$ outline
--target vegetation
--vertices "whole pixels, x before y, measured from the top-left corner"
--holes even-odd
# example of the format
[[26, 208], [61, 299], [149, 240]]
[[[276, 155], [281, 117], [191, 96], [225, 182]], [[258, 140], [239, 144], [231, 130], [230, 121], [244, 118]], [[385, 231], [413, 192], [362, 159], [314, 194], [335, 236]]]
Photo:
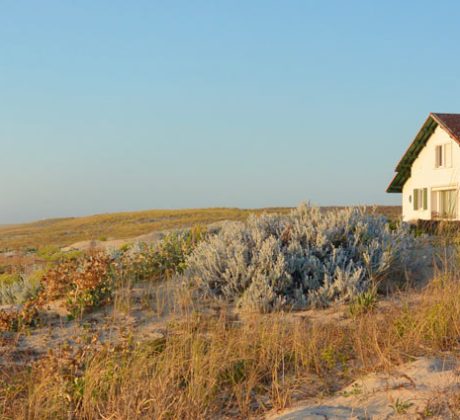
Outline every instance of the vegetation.
[[[206, 225], [210, 223], [228, 220], [245, 221], [251, 212], [256, 214], [269, 213], [287, 213], [291, 209], [281, 208], [253, 209], [255, 210], [230, 208], [212, 208], [208, 209], [166, 210], [155, 210], [106, 214], [74, 218], [52, 219], [25, 224], [0, 226], [0, 249], [14, 249], [31, 250], [42, 247], [58, 247], [67, 246], [73, 243], [86, 240], [116, 238], [128, 238], [152, 232], [189, 227], [196, 225]], [[395, 220], [399, 219], [400, 207], [394, 206], [377, 207], [377, 212]]]
[[84, 312], [98, 307], [111, 301], [114, 284], [114, 279], [111, 258], [101, 253], [89, 255], [77, 260], [64, 262], [49, 270], [43, 278], [43, 291], [40, 297], [39, 303], [43, 304], [57, 298], [65, 297], [65, 305], [68, 311], [70, 317], [81, 317]]
[[38, 270], [28, 275], [26, 275], [17, 273], [0, 275], [0, 305], [11, 304], [21, 304], [32, 299], [37, 295], [41, 285], [41, 278], [44, 274], [42, 270]]
[[416, 242], [404, 224], [390, 230], [385, 217], [366, 214], [364, 209], [354, 208], [330, 211], [325, 215], [317, 208], [303, 205], [287, 215], [267, 215], [250, 217], [246, 223], [226, 223], [219, 232], [200, 244], [188, 260], [187, 278], [199, 287], [205, 296], [224, 299], [246, 309], [264, 312], [289, 308], [322, 307], [339, 300], [349, 300], [373, 287], [390, 276], [403, 276], [414, 271], [416, 267], [416, 260], [411, 256]]
[[413, 406], [413, 403], [409, 401], [403, 401], [399, 399], [397, 399], [394, 404], [390, 405], [390, 406], [394, 411], [397, 414], [401, 415], [406, 414], [408, 409], [412, 406]]
[[186, 260], [198, 243], [202, 241], [206, 235], [206, 229], [199, 225], [190, 229], [173, 232], [168, 234], [157, 244], [150, 245], [143, 243], [137, 244], [135, 250], [128, 247], [123, 247], [122, 251], [129, 257], [123, 259], [124, 265], [124, 269], [128, 271], [134, 280], [155, 280], [168, 279], [177, 274], [182, 274], [187, 266]]
[[378, 300], [377, 291], [375, 287], [373, 287], [368, 290], [359, 294], [352, 299], [349, 306], [350, 314], [353, 316], [357, 316], [365, 314], [375, 309]]
[[91, 311], [112, 301], [115, 287], [134, 282], [167, 279], [177, 274], [182, 274], [186, 266], [186, 258], [205, 236], [206, 232], [202, 227], [197, 226], [189, 230], [178, 231], [167, 235], [157, 245], [138, 244], [139, 249], [133, 251], [127, 248], [111, 256], [101, 251], [78, 255], [71, 258], [58, 259], [55, 265], [50, 266], [46, 272], [38, 271], [26, 278], [18, 274], [0, 274], [0, 303], [26, 303], [25, 308], [13, 311], [0, 310], [0, 330], [17, 330], [22, 326], [38, 322], [38, 312], [45, 305], [57, 299], [64, 299], [68, 317], [81, 319], [84, 313]]
[[269, 209], [251, 210], [227, 208], [211, 208], [209, 209], [170, 210], [155, 210], [106, 214], [74, 218], [52, 219], [25, 224], [0, 226], [0, 249], [24, 249], [32, 247], [38, 248], [43, 247], [49, 248], [67, 246], [78, 241], [114, 238], [120, 239], [132, 237], [152, 232], [189, 227], [196, 225], [206, 225], [210, 223], [226, 220], [245, 220], [252, 212], [260, 214], [264, 212], [280, 212], [287, 211], [287, 209]]
[[76, 259], [84, 254], [81, 251], [75, 250], [65, 252], [61, 250], [58, 246], [54, 245], [49, 245], [45, 246], [39, 247], [36, 253], [37, 258], [45, 262], [54, 263], [67, 260], [67, 261]]
[[[130, 246], [110, 254], [94, 253], [81, 255], [74, 259], [55, 262], [40, 277], [40, 290], [15, 311], [0, 311], [0, 345], [4, 351], [0, 358], [0, 418], [160, 418], [246, 418], [285, 408], [296, 400], [335, 393], [365, 373], [388, 370], [421, 356], [449, 353], [458, 356], [458, 332], [460, 328], [460, 287], [455, 249], [444, 259], [437, 260], [443, 267], [423, 290], [405, 285], [405, 292], [387, 297], [384, 305], [376, 287], [384, 276], [392, 279], [402, 261], [410, 267], [412, 238], [397, 226], [390, 229], [379, 216], [370, 216], [359, 210], [339, 210], [325, 216], [310, 208], [302, 208], [286, 216], [264, 216], [211, 234], [200, 228], [170, 234], [155, 246]], [[273, 273], [293, 267], [307, 251], [317, 258], [316, 264], [302, 265], [311, 278], [337, 272], [330, 269], [331, 255], [348, 256], [343, 265], [367, 274], [359, 280], [374, 287], [364, 287], [358, 282], [340, 318], [318, 320], [291, 312], [293, 305], [284, 306], [284, 311], [266, 313], [237, 311], [233, 299], [202, 300], [202, 286], [196, 281], [197, 264], [206, 254], [219, 276], [228, 279], [227, 284], [217, 283], [218, 287], [233, 290], [232, 281], [238, 277], [273, 278]], [[17, 341], [9, 342], [11, 331], [17, 331], [16, 341], [41, 324], [47, 330], [45, 315], [49, 304], [60, 302], [73, 317], [72, 329], [80, 326], [84, 332], [70, 339], [65, 338], [48, 353], [22, 363], [16, 359], [18, 352]], [[137, 327], [145, 327], [148, 321], [161, 325], [159, 330], [146, 338], [133, 324], [121, 324], [121, 312], [131, 319], [142, 318]], [[410, 400], [396, 399], [391, 406], [396, 414], [407, 415], [412, 406]], [[229, 267], [229, 258], [254, 263], [251, 271], [245, 263], [238, 272]], [[101, 307], [110, 315], [98, 324], [89, 314]], [[291, 265], [277, 264], [277, 256], [269, 252], [262, 258], [266, 249], [278, 249], [285, 260], [291, 259]], [[443, 413], [444, 407], [429, 400], [425, 413]], [[357, 385], [343, 396], [359, 395], [364, 391]], [[297, 282], [300, 268], [287, 273]], [[118, 335], [109, 337], [112, 330], [120, 331]], [[62, 327], [71, 321], [60, 319]], [[193, 272], [195, 280], [186, 282]], [[229, 296], [242, 296], [234, 291]], [[304, 250], [295, 254], [295, 248]]]
[[[384, 370], [422, 355], [455, 350], [460, 326], [460, 284], [455, 281], [435, 283], [419, 295], [415, 305], [383, 309], [352, 323], [327, 322], [319, 324], [283, 313], [264, 315], [253, 314], [241, 323], [223, 311], [219, 317], [194, 313], [191, 307], [181, 322], [171, 323], [164, 337], [137, 344], [129, 340], [117, 345], [103, 345], [95, 340], [73, 356], [64, 348], [27, 369], [11, 368], [2, 373], [4, 381], [0, 387], [1, 415], [8, 417], [14, 413], [21, 418], [59, 418], [65, 412], [79, 418], [210, 418], [221, 415], [244, 417], [288, 406], [295, 395], [309, 396], [332, 392], [365, 372]], [[394, 403], [395, 412], [402, 413], [409, 407], [404, 400]]]

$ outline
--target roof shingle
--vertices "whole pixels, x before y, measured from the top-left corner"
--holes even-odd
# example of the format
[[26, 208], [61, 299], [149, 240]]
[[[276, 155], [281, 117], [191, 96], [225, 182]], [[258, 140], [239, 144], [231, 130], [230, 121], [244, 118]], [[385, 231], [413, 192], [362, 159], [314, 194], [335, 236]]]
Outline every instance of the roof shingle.
[[438, 113], [432, 113], [431, 115], [436, 119], [437, 119], [439, 124], [443, 126], [456, 141], [460, 143], [460, 114]]

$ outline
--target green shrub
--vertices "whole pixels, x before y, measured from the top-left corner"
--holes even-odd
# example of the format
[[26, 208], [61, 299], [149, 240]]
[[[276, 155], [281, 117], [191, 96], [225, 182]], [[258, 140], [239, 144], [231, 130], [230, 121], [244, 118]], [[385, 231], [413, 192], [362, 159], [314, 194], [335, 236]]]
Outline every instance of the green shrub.
[[75, 260], [83, 256], [83, 251], [77, 250], [68, 251], [64, 252], [57, 246], [50, 245], [46, 246], [40, 248], [37, 252], [37, 256], [45, 261], [53, 263], [64, 261]]
[[164, 236], [158, 244], [150, 245], [144, 243], [136, 244], [135, 248], [134, 246], [125, 247], [126, 251], [120, 250], [126, 254], [123, 263], [124, 269], [137, 280], [156, 280], [165, 278], [169, 278], [176, 274], [182, 274], [185, 270], [187, 266], [186, 262], [188, 257], [195, 248], [199, 242], [203, 240], [206, 234], [206, 230], [199, 225], [189, 230], [170, 233]]
[[375, 309], [378, 300], [377, 296], [377, 292], [375, 288], [373, 288], [358, 295], [350, 301], [349, 309], [351, 316], [357, 316], [368, 313]]
[[165, 236], [158, 246], [154, 260], [159, 272], [169, 277], [176, 273], [182, 274], [187, 267], [186, 260], [197, 244], [199, 242], [204, 238], [205, 230], [199, 226], [197, 226], [188, 231], [172, 233]]

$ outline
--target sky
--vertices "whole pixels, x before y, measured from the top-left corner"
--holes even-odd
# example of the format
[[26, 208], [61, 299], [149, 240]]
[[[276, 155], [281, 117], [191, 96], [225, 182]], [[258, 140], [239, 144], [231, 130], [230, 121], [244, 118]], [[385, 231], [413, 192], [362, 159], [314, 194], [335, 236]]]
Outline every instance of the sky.
[[439, 1], [296, 1], [246, 0], [242, 1], [62, 0], [20, 1], [0, 0], [0, 224], [48, 218], [156, 208], [244, 207], [293, 206], [305, 200], [320, 205], [399, 204], [401, 195], [384, 193], [397, 162], [430, 112], [460, 112], [460, 2]]

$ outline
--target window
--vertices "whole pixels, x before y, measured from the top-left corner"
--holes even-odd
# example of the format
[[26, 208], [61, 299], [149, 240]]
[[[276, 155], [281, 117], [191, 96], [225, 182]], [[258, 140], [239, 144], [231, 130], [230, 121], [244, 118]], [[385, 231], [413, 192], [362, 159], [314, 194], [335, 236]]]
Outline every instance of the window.
[[413, 202], [413, 206], [414, 210], [427, 210], [428, 208], [428, 191], [427, 187], [422, 189], [414, 189], [413, 194], [414, 199]]
[[442, 167], [442, 159], [443, 155], [442, 150], [443, 147], [440, 145], [435, 147], [435, 167], [437, 168]]
[[452, 144], [450, 143], [446, 143], [448, 144], [438, 145], [435, 148], [435, 167], [438, 168], [448, 168], [452, 166]]
[[437, 218], [448, 219], [454, 219], [457, 217], [458, 199], [457, 189], [447, 189], [445, 190], [436, 190], [432, 191], [432, 209], [433, 217]]

